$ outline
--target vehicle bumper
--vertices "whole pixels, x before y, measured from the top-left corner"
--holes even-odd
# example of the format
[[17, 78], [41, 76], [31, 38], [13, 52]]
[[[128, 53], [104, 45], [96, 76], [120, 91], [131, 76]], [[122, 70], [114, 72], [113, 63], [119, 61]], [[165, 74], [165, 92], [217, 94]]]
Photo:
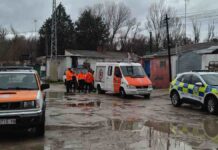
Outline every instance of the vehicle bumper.
[[125, 91], [127, 95], [147, 95], [151, 93], [153, 89], [149, 88], [151, 89], [147, 88], [145, 89], [126, 89]]
[[11, 129], [22, 128], [27, 128], [34, 127], [38, 125], [43, 121], [45, 113], [41, 110], [37, 110], [37, 111], [24, 112], [14, 113], [16, 112], [10, 113], [0, 113], [0, 120], [8, 120], [13, 119], [17, 120], [15, 122], [17, 123], [13, 124], [0, 124], [0, 130], [3, 129], [7, 128], [8, 129], [13, 128]]

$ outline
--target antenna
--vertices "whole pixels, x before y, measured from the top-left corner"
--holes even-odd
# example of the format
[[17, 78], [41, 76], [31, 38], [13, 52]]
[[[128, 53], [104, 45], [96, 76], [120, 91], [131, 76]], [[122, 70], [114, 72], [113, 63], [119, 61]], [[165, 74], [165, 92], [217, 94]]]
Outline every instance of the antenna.
[[53, 0], [52, 11], [52, 19], [51, 34], [51, 59], [53, 59], [54, 55], [56, 59], [57, 57], [57, 28], [56, 15], [57, 11], [56, 13], [56, 0]]

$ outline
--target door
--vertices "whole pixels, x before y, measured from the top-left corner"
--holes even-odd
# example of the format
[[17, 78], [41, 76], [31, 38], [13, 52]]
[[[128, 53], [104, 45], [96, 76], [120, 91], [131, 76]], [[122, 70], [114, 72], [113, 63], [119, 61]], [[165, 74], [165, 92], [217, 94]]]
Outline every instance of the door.
[[191, 89], [192, 91], [194, 86], [190, 85], [191, 81], [191, 79], [192, 75], [190, 74], [186, 74], [182, 76], [181, 81], [179, 84], [178, 90], [183, 98], [187, 98], [190, 99], [192, 94], [190, 92]]
[[[203, 102], [205, 88], [206, 88], [203, 84], [201, 80], [198, 76], [194, 75], [192, 77], [192, 83], [191, 83], [193, 86], [193, 92], [191, 96], [192, 96], [192, 99], [197, 100], [195, 101]], [[203, 86], [197, 85], [197, 83], [201, 83], [202, 85]]]
[[114, 70], [114, 76], [113, 81], [114, 87], [113, 85], [114, 89], [114, 93], [119, 93], [120, 89], [122, 75], [119, 67], [115, 67]]
[[144, 66], [145, 68], [144, 69], [148, 77], [150, 78], [150, 60], [145, 60], [144, 62]]
[[108, 66], [107, 71], [106, 84], [106, 90], [108, 91], [112, 91], [113, 93], [113, 66]]

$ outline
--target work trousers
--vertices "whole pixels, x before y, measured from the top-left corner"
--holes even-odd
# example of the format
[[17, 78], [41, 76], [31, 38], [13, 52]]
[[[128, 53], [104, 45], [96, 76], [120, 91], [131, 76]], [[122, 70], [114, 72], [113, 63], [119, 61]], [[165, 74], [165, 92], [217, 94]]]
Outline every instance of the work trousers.
[[69, 93], [72, 89], [72, 81], [68, 80], [70, 81], [66, 81], [66, 92]]
[[85, 86], [85, 92], [90, 92], [88, 93], [92, 92], [93, 88], [93, 84], [91, 83], [87, 83], [86, 81]]
[[79, 87], [78, 86], [77, 80], [73, 80], [72, 82], [72, 86], [75, 93], [77, 91], [75, 90]]
[[83, 93], [84, 89], [85, 81], [83, 80], [78, 80], [79, 84], [79, 92], [82, 91]]

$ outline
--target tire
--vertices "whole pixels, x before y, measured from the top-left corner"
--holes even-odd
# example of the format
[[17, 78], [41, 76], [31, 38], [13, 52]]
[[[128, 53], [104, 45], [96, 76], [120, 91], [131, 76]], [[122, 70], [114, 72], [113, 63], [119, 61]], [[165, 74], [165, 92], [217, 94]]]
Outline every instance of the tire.
[[124, 89], [122, 87], [120, 90], [120, 94], [119, 92], [121, 98], [126, 98], [126, 93]]
[[97, 88], [97, 94], [104, 94], [106, 92], [102, 90], [100, 85], [98, 85]]
[[145, 99], [150, 99], [150, 94], [147, 94], [145, 95], [144, 96]]
[[218, 103], [217, 99], [213, 96], [209, 96], [207, 100], [207, 107], [206, 105], [207, 111], [211, 114], [218, 114]]
[[180, 99], [179, 95], [175, 90], [171, 95], [171, 101], [173, 106], [176, 107], [180, 107], [182, 103], [181, 99]]
[[35, 135], [38, 137], [43, 137], [45, 133], [45, 113], [43, 113], [42, 119], [40, 123], [40, 124], [35, 127]]

